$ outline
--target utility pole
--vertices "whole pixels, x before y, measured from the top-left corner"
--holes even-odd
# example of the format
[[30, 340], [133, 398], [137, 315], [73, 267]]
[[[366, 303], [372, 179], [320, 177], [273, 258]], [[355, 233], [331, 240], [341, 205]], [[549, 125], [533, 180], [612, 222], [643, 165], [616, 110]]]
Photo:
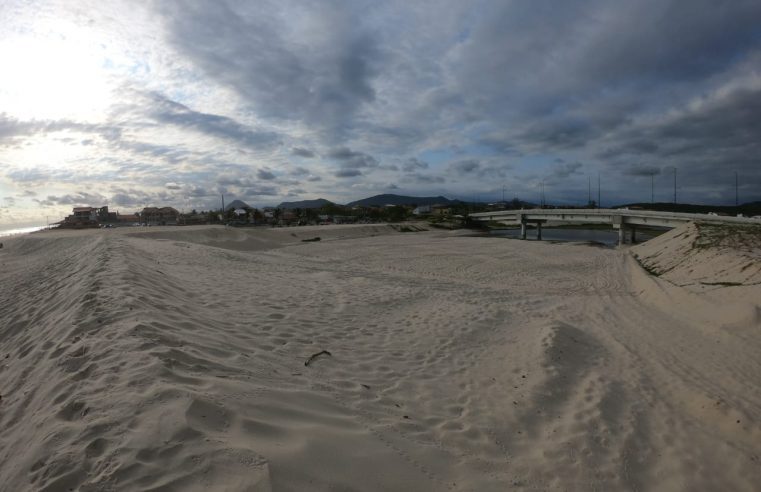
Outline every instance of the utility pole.
[[673, 202], [676, 207], [677, 199], [677, 171], [676, 167], [673, 167], [674, 190], [673, 195]]
[[738, 173], [739, 172], [735, 171], [735, 178], [736, 198], [736, 207], [739, 206], [739, 186]]
[[597, 208], [601, 208], [601, 195], [600, 176], [600, 172], [598, 172], [598, 195]]
[[545, 195], [544, 184], [544, 180], [542, 180], [541, 183], [541, 194], [540, 196], [541, 208], [545, 208]]
[[504, 184], [503, 183], [502, 192], [502, 201], [504, 207], [505, 199], [505, 191], [506, 189]]
[[654, 202], [654, 173], [652, 173], [651, 176], [651, 204], [655, 203]]
[[588, 202], [587, 207], [591, 206], [591, 176], [588, 176]]

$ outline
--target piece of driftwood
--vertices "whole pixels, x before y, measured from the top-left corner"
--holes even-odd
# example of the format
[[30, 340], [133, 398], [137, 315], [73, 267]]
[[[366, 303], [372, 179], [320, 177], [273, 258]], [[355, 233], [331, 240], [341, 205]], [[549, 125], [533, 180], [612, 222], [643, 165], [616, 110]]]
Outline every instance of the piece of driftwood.
[[316, 238], [307, 239], [303, 239], [302, 242], [316, 242], [321, 240], [321, 238], [319, 237], [314, 237]]
[[326, 355], [331, 356], [333, 355], [327, 350], [323, 350], [319, 352], [312, 355], [305, 361], [304, 365], [307, 366], [317, 358], [322, 355]]

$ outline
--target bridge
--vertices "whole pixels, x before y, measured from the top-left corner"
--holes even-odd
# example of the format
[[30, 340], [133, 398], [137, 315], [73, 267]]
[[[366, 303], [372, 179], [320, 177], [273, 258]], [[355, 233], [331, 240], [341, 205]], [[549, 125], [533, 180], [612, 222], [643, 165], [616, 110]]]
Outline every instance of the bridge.
[[534, 209], [522, 210], [508, 210], [470, 214], [469, 218], [483, 222], [496, 222], [521, 225], [521, 238], [526, 239], [527, 224], [536, 225], [537, 239], [541, 240], [542, 224], [549, 222], [564, 222], [578, 224], [610, 224], [613, 228], [618, 230], [620, 244], [625, 244], [627, 232], [630, 234], [631, 242], [635, 242], [636, 227], [641, 226], [667, 228], [673, 228], [687, 222], [695, 221], [718, 224], [754, 224], [761, 225], [761, 219], [757, 218], [722, 216], [710, 214], [699, 214], [619, 209]]

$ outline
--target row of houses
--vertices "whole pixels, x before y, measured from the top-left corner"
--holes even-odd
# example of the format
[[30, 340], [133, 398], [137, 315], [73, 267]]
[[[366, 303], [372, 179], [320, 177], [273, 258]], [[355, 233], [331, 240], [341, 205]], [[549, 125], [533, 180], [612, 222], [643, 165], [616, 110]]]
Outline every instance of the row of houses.
[[102, 207], [74, 207], [71, 215], [67, 216], [60, 224], [60, 227], [69, 228], [93, 228], [107, 226], [150, 225], [178, 225], [180, 214], [177, 210], [171, 207], [146, 207], [142, 211], [129, 214], [123, 214], [109, 211], [108, 206]]
[[217, 221], [234, 225], [258, 225], [262, 224], [279, 225], [289, 225], [315, 223], [350, 223], [382, 219], [384, 210], [389, 209], [406, 209], [403, 215], [410, 213], [415, 216], [446, 215], [451, 214], [451, 207], [447, 205], [427, 205], [416, 207], [389, 205], [385, 207], [363, 207], [360, 214], [353, 210], [345, 209], [343, 214], [326, 214], [325, 210], [311, 209], [283, 209], [268, 207], [258, 210], [249, 207], [230, 209], [225, 216], [211, 212], [182, 214], [173, 207], [146, 207], [135, 213], [124, 214], [110, 211], [108, 206], [98, 207], [74, 207], [71, 215], [68, 215], [59, 225], [65, 228], [87, 228], [142, 225], [148, 226], [204, 224]]
[[451, 206], [447, 205], [437, 204], [430, 205], [422, 205], [417, 207], [412, 210], [412, 214], [417, 216], [436, 215], [449, 215], [452, 213]]

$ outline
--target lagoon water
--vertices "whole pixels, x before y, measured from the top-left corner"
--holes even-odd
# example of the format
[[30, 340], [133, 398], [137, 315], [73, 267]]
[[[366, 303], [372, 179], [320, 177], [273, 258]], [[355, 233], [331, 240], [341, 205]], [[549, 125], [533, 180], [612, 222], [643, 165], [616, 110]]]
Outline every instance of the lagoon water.
[[[617, 230], [611, 229], [607, 230], [601, 229], [571, 229], [549, 228], [546, 227], [542, 229], [542, 239], [552, 241], [583, 242], [590, 242], [599, 243], [609, 247], [617, 246], [618, 242], [618, 234]], [[516, 239], [520, 238], [520, 229], [515, 228], [509, 229], [497, 229], [490, 231], [490, 236], [510, 238]], [[643, 242], [654, 237], [651, 235], [637, 232], [637, 242]], [[536, 229], [529, 229], [527, 232], [527, 240], [536, 240]]]

